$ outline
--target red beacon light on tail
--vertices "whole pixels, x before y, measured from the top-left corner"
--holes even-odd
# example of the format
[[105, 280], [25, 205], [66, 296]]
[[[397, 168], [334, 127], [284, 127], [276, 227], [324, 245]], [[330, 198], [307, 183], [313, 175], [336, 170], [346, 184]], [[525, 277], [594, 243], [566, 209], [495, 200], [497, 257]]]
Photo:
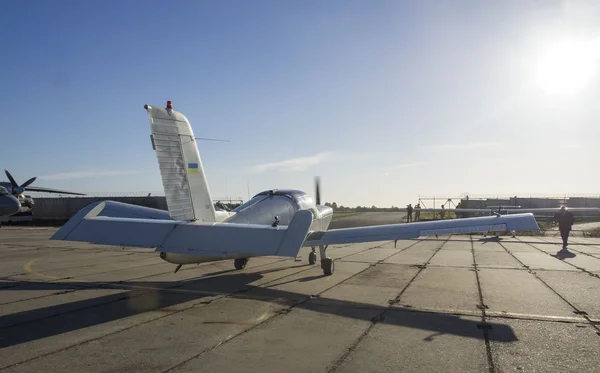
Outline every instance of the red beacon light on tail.
[[171, 101], [167, 101], [167, 105], [166, 107], [167, 109], [171, 109], [172, 111], [172, 103]]

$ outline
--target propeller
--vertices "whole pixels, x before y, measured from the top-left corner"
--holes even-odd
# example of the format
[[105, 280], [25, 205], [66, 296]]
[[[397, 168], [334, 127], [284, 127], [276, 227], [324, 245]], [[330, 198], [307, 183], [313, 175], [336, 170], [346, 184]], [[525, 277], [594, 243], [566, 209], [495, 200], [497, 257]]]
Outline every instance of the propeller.
[[316, 201], [316, 205], [320, 205], [321, 204], [320, 191], [320, 177], [315, 177], [315, 189]]
[[26, 187], [33, 183], [36, 179], [36, 177], [33, 177], [26, 181], [26, 182], [19, 186], [18, 184], [9, 172], [9, 171], [5, 169], [5, 172], [12, 186], [12, 194], [16, 196], [20, 195], [24, 192]]
[[85, 195], [85, 194], [54, 189], [42, 187], [29, 187], [36, 179], [38, 177], [33, 177], [28, 180], [19, 186], [18, 184], [9, 172], [9, 171], [5, 169], [6, 176], [7, 176], [11, 184], [12, 188], [12, 194], [16, 197], [18, 197], [26, 191], [24, 190], [35, 192], [56, 193], [74, 195]]

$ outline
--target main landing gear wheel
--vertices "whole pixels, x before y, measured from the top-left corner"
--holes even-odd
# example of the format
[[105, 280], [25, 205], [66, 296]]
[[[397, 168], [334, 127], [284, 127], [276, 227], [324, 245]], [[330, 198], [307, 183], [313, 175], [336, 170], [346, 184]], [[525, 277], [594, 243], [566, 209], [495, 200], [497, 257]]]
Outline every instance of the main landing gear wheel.
[[330, 274], [331, 276], [334, 271], [334, 262], [332, 259], [328, 258], [321, 260], [321, 266], [323, 270], [324, 275], [329, 276]]
[[247, 263], [248, 263], [248, 259], [246, 258], [241, 258], [237, 259], [234, 259], [234, 265], [237, 270], [239, 270], [244, 269]]
[[310, 265], [314, 265], [315, 264], [317, 260], [317, 256], [315, 252], [310, 252], [309, 255], [308, 260]]

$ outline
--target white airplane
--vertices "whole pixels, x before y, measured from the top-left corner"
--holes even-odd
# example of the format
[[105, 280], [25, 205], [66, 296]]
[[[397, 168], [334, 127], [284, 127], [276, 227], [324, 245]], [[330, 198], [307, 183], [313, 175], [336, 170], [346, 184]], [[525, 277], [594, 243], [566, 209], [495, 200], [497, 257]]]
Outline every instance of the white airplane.
[[328, 245], [364, 242], [410, 239], [428, 235], [480, 232], [496, 230], [522, 231], [540, 230], [532, 214], [520, 214], [509, 216], [495, 216], [405, 224], [397, 224], [328, 230], [333, 214], [332, 208], [320, 204], [320, 195], [317, 181], [316, 201], [304, 192], [297, 190], [270, 190], [259, 193], [245, 203], [231, 211], [215, 210], [191, 125], [183, 114], [172, 109], [172, 105], [169, 100], [165, 109], [144, 105], [150, 122], [152, 146], [156, 153], [168, 207], [167, 211], [110, 201], [97, 202], [81, 210], [53, 235], [50, 239], [123, 246], [154, 248], [163, 260], [177, 265], [176, 273], [182, 265], [234, 258], [235, 269], [243, 269], [251, 256], [278, 256], [296, 258], [301, 247], [312, 247], [308, 263], [315, 264], [317, 260], [315, 248], [319, 246], [321, 267], [326, 276], [334, 273], [334, 261], [326, 255]]

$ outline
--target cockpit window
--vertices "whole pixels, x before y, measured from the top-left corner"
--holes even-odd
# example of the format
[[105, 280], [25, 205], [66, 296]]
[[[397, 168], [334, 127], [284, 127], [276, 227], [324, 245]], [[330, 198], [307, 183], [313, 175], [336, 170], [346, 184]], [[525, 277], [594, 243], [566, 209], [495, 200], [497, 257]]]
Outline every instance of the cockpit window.
[[297, 199], [299, 206], [303, 209], [308, 209], [315, 208], [315, 204], [312, 198], [308, 195], [305, 195], [297, 197]]
[[237, 213], [238, 212], [243, 210], [252, 205], [269, 197], [269, 195], [261, 194], [255, 196], [243, 204], [239, 206], [232, 210], [232, 211]]
[[3, 187], [0, 186], [0, 196], [8, 195], [9, 193], [7, 189]]

